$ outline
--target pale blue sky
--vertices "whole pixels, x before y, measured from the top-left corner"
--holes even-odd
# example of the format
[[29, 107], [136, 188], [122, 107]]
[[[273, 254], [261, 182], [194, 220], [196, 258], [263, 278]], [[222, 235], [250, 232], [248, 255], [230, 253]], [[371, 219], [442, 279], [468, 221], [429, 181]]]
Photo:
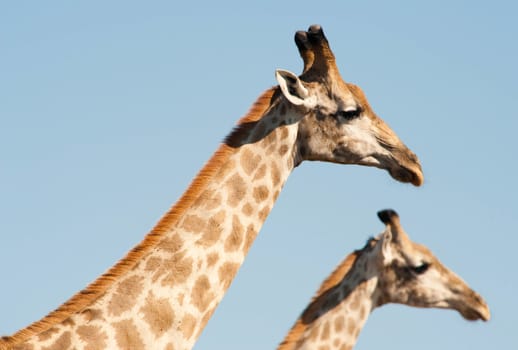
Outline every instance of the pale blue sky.
[[264, 0], [260, 2], [231, 1], [175, 3], [171, 1], [10, 2], [0, 5], [0, 216], [0, 334], [9, 334], [48, 313], [107, 269], [137, 243], [180, 194], [227, 133], [263, 90], [275, 84], [274, 69], [282, 68], [301, 73], [302, 63], [293, 41], [294, 32], [319, 22], [328, 36], [344, 79], [362, 86], [377, 114], [385, 119], [422, 161], [426, 182], [422, 189], [394, 182], [384, 170], [307, 162], [294, 171], [237, 277], [195, 349], [273, 349], [284, 336], [324, 278], [347, 254], [384, 229], [374, 213], [389, 206], [397, 210], [410, 237], [430, 247], [438, 257], [485, 297], [493, 313], [490, 323], [469, 323], [452, 311], [413, 309], [398, 305], [375, 309], [361, 335], [356, 349], [512, 349], [518, 345], [518, 293], [516, 253], [518, 227], [516, 132], [518, 128], [517, 97], [518, 88], [517, 3], [512, 1], [304, 1], [288, 2]]

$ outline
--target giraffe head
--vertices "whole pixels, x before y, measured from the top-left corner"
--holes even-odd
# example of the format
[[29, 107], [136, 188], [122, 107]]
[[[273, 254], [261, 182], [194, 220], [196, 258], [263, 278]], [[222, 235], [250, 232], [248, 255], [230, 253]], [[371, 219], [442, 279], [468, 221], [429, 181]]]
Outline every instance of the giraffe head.
[[416, 155], [406, 147], [391, 128], [373, 112], [364, 94], [360, 88], [343, 80], [336, 65], [335, 58], [320, 26], [312, 25], [307, 32], [301, 31], [296, 33], [295, 40], [304, 63], [304, 70], [300, 77], [286, 70], [276, 70], [276, 77], [283, 95], [291, 106], [302, 111], [303, 118], [299, 122], [297, 144], [294, 152], [296, 165], [305, 160], [318, 160], [344, 164], [358, 164], [386, 169], [394, 179], [420, 186], [423, 182], [422, 170]]
[[489, 308], [481, 296], [470, 288], [460, 277], [446, 267], [424, 246], [411, 241], [401, 226], [397, 213], [391, 209], [378, 212], [379, 219], [387, 226], [379, 241], [380, 249], [380, 255], [377, 261], [379, 271], [384, 271], [379, 274], [378, 290], [379, 296], [377, 301], [379, 305], [391, 302], [404, 304], [417, 307], [432, 308], [445, 308], [457, 310], [466, 320], [489, 320], [490, 316]]

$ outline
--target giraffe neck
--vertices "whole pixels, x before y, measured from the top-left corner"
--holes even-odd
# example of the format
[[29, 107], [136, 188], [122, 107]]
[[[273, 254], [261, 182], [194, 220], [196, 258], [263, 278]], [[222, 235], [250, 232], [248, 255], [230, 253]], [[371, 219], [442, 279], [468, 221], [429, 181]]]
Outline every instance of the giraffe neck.
[[365, 254], [353, 253], [344, 260], [322, 285], [319, 291], [285, 338], [283, 342], [279, 345], [278, 350], [313, 349], [352, 349], [369, 315], [377, 304], [377, 279], [374, 267]]
[[120, 262], [106, 274], [53, 313], [4, 341], [15, 345], [13, 349], [43, 349], [49, 347], [63, 349], [144, 349], [151, 348], [190, 350], [233, 280], [249, 249], [294, 166], [293, 149], [296, 138], [296, 113], [281, 103], [271, 103], [275, 96], [273, 89], [262, 96], [264, 106], [255, 106], [259, 115], [254, 118], [245, 117], [200, 173], [180, 200], [164, 217], [150, 234]]

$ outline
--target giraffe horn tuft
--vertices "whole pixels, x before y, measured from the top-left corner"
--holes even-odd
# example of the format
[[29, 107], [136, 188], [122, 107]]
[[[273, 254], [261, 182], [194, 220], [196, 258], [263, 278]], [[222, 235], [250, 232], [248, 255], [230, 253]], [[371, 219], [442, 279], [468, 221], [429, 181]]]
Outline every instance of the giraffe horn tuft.
[[386, 225], [395, 223], [395, 221], [399, 221], [399, 216], [395, 210], [391, 209], [386, 209], [378, 212], [377, 214], [380, 220]]
[[311, 25], [306, 32], [300, 31], [295, 34], [295, 41], [299, 50], [299, 52], [304, 62], [303, 78], [309, 81], [313, 78], [324, 77], [337, 72], [338, 68], [336, 66], [335, 57], [330, 47], [321, 25]]
[[303, 73], [310, 69], [313, 64], [315, 57], [310, 43], [309, 42], [307, 32], [303, 31], [297, 31], [295, 35], [295, 42], [298, 49], [300, 55], [303, 60], [304, 64]]

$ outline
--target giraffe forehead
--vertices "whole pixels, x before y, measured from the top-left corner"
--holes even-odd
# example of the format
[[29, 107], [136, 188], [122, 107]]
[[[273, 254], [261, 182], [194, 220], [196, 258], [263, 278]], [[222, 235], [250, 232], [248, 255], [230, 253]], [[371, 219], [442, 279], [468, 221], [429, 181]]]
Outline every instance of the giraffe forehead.
[[353, 92], [349, 87], [347, 83], [340, 79], [340, 80], [329, 83], [325, 81], [321, 82], [316, 82], [310, 83], [310, 87], [317, 96], [321, 105], [326, 103], [330, 105], [333, 104], [332, 107], [344, 110], [347, 110], [348, 107], [352, 107], [356, 108], [359, 103], [358, 99]]

